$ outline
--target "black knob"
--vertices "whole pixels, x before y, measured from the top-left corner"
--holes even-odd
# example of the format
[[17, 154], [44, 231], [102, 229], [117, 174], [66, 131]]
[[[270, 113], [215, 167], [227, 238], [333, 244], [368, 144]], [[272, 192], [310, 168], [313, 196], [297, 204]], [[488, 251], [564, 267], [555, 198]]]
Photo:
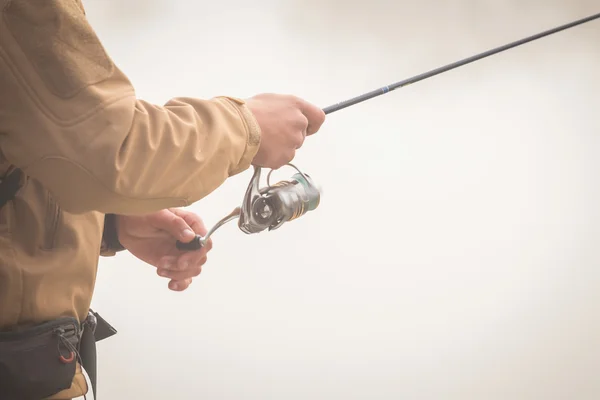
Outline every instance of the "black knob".
[[197, 235], [196, 236], [192, 241], [185, 243], [178, 240], [176, 243], [176, 248], [180, 250], [188, 250], [186, 251], [194, 250], [198, 250], [202, 248], [203, 246], [201, 241], [202, 237], [203, 236]]

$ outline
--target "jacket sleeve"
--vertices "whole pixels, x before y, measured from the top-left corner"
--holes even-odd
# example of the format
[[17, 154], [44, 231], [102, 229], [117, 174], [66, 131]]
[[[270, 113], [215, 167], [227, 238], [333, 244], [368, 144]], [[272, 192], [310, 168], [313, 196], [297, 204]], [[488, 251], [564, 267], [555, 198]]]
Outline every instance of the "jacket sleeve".
[[132, 84], [106, 53], [76, 0], [0, 0], [3, 12], [0, 25], [0, 147], [7, 159], [47, 187], [65, 210], [75, 213], [97, 211], [107, 214], [143, 214], [170, 207], [188, 206], [212, 192], [228, 178], [248, 169], [260, 143], [260, 128], [243, 100], [232, 97], [221, 96], [205, 100], [187, 97], [173, 98], [163, 105], [156, 105], [137, 98]]

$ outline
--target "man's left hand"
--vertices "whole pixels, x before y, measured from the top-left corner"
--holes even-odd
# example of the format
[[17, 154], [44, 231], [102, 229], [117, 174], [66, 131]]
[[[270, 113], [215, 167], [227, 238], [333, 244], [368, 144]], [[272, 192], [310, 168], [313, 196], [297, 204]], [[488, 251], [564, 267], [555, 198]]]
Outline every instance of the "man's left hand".
[[142, 216], [118, 216], [116, 222], [119, 241], [127, 250], [139, 259], [156, 267], [158, 275], [170, 279], [169, 288], [175, 291], [182, 291], [188, 288], [194, 277], [198, 276], [207, 260], [207, 252], [211, 250], [212, 244], [211, 239], [202, 249], [195, 251], [183, 251], [176, 248], [175, 241], [190, 242], [198, 234], [203, 236], [208, 232], [201, 218], [194, 213], [181, 209], [172, 208]]

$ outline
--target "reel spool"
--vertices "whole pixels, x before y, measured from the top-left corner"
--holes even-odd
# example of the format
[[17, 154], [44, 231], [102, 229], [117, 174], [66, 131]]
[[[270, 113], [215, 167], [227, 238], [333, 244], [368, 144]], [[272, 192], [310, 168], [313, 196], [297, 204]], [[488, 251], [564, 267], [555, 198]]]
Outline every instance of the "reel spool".
[[191, 242], [185, 243], [177, 240], [176, 247], [181, 250], [197, 250], [203, 247], [211, 236], [219, 227], [232, 220], [239, 218], [238, 226], [241, 231], [247, 234], [254, 234], [266, 230], [271, 231], [279, 228], [285, 223], [296, 219], [317, 208], [320, 203], [321, 193], [320, 189], [313, 181], [311, 177], [300, 171], [294, 164], [287, 163], [297, 171], [289, 180], [280, 181], [271, 186], [270, 177], [273, 170], [269, 171], [267, 178], [267, 186], [260, 189], [261, 167], [254, 167], [254, 172], [246, 191], [241, 207], [236, 207], [233, 211], [218, 222], [210, 229], [204, 237], [197, 235]]

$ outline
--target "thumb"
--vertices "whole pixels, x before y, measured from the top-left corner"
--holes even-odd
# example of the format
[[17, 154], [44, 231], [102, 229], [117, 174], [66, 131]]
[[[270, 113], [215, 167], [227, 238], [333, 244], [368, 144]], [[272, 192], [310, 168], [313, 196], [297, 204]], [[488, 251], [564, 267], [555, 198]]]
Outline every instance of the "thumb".
[[159, 229], [166, 231], [179, 240], [183, 242], [189, 242], [195, 237], [195, 233], [185, 220], [181, 217], [169, 210], [162, 210], [150, 216], [152, 225]]

